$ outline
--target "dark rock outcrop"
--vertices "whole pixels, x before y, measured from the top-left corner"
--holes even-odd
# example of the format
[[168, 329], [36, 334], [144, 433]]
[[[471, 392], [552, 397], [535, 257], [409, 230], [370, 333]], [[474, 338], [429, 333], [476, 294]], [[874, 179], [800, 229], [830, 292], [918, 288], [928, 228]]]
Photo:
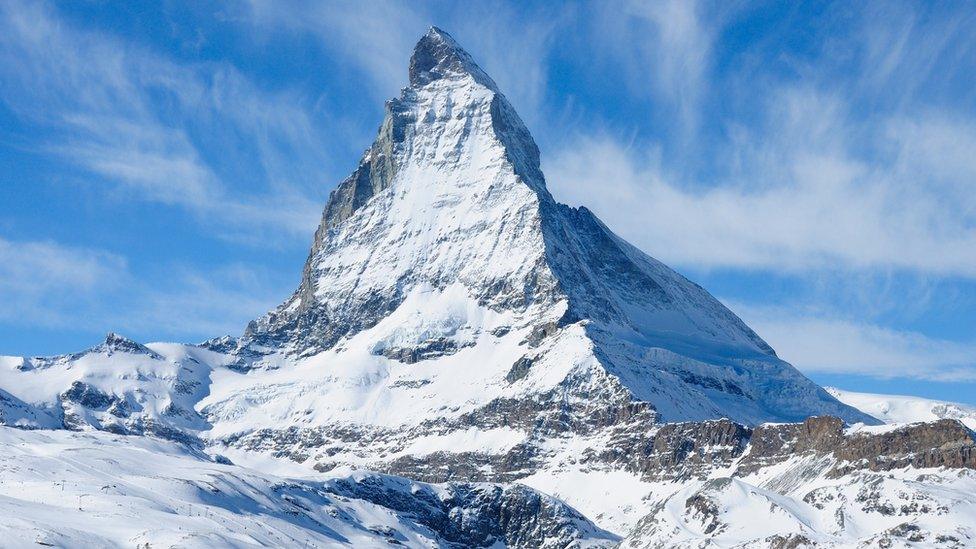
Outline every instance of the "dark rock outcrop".
[[481, 547], [502, 546], [514, 548], [563, 548], [578, 547], [584, 538], [589, 546], [610, 546], [618, 542], [618, 537], [597, 528], [575, 509], [557, 499], [542, 494], [523, 485], [502, 486], [491, 484], [448, 483], [439, 494], [428, 486], [410, 483], [401, 478], [372, 475], [361, 477], [340, 479], [330, 482], [327, 491], [340, 496], [373, 502], [405, 515], [435, 532], [451, 547]]
[[957, 420], [944, 419], [933, 422], [913, 424], [888, 432], [873, 434], [856, 434], [845, 437], [842, 444], [838, 445], [832, 454], [841, 462], [830, 473], [836, 477], [853, 470], [865, 469], [873, 471], [884, 471], [906, 467], [924, 468], [939, 467], [976, 469], [976, 438], [973, 433]]

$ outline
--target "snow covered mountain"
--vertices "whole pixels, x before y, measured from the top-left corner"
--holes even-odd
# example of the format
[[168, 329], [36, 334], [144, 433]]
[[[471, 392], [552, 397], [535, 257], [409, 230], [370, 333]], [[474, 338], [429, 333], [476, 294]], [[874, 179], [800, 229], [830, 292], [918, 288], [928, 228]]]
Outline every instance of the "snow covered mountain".
[[[88, 483], [76, 494], [100, 503], [158, 510], [184, 498], [231, 522], [235, 513], [261, 513], [247, 521], [249, 538], [236, 537], [239, 523], [169, 517], [150, 535], [101, 523], [81, 528], [81, 518], [52, 514], [22, 492], [3, 492], [44, 519], [1, 524], [58, 545], [75, 536], [94, 545], [136, 543], [208, 545], [297, 544], [305, 527], [316, 545], [399, 542], [409, 545], [521, 546], [625, 543], [634, 546], [774, 546], [870, 544], [918, 537], [966, 545], [976, 534], [965, 522], [972, 520], [976, 441], [971, 430], [953, 420], [906, 426], [877, 425], [887, 420], [839, 392], [833, 396], [781, 360], [763, 340], [708, 292], [619, 238], [586, 209], [559, 205], [547, 191], [535, 141], [497, 86], [449, 36], [434, 27], [418, 42], [409, 66], [410, 84], [387, 107], [378, 135], [352, 174], [329, 197], [297, 290], [281, 306], [250, 323], [241, 337], [221, 337], [196, 345], [135, 342], [114, 334], [88, 351], [51, 358], [0, 357], [0, 424], [25, 429], [88, 431], [92, 434], [24, 433], [1, 427], [2, 459], [37, 490], [60, 472]], [[153, 480], [135, 479], [121, 500], [98, 495], [100, 463], [111, 463], [135, 478], [140, 455], [161, 454]], [[86, 457], [67, 466], [48, 459], [59, 451]], [[742, 525], [742, 508], [765, 518], [758, 524]], [[173, 528], [209, 535], [199, 538], [174, 537]], [[201, 483], [219, 483], [220, 493], [200, 492]], [[383, 472], [349, 478], [349, 468]], [[303, 481], [270, 479], [274, 472]], [[13, 464], [28, 459], [27, 473]]]
[[[365, 153], [356, 171], [337, 187], [326, 206], [297, 292], [278, 308], [252, 323], [233, 351], [242, 357], [241, 368], [258, 369], [312, 361], [346, 394], [354, 384], [365, 398], [335, 406], [333, 396], [300, 403], [330, 417], [374, 425], [385, 421], [367, 394], [389, 400], [397, 422], [404, 422], [403, 409], [416, 410], [418, 420], [475, 413], [505, 397], [542, 402], [558, 392], [561, 412], [580, 418], [584, 411], [567, 395], [601, 392], [622, 402], [646, 402], [649, 412], [662, 422], [726, 417], [747, 423], [799, 420], [815, 414], [832, 414], [854, 422], [873, 419], [841, 404], [780, 359], [760, 337], [703, 289], [618, 238], [589, 211], [558, 204], [547, 191], [535, 142], [499, 88], [446, 33], [434, 28], [419, 41], [410, 63], [410, 86], [389, 103], [377, 139]], [[292, 422], [301, 410], [277, 410], [280, 422]], [[234, 402], [212, 400], [215, 408]]]
[[826, 387], [827, 392], [842, 402], [858, 409], [888, 424], [898, 424], [935, 421], [941, 419], [955, 419], [965, 424], [968, 428], [976, 430], [976, 408], [962, 404], [901, 395], [885, 395], [853, 392], [830, 387]]

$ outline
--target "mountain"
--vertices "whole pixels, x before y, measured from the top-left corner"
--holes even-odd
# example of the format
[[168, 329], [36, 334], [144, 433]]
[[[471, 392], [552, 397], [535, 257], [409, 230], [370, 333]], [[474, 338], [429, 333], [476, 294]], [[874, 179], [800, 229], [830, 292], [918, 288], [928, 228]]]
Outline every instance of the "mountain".
[[976, 429], [976, 407], [950, 402], [927, 399], [918, 397], [897, 395], [886, 395], [852, 392], [830, 387], [826, 387], [827, 392], [842, 402], [889, 424], [897, 424], [934, 421], [942, 419], [956, 419], [971, 429]]
[[[37, 471], [37, 491], [64, 471], [93, 502], [171, 511], [177, 501], [190, 501], [229, 522], [188, 520], [178, 508], [145, 533], [78, 527], [77, 517], [55, 513], [12, 485], [0, 484], [4, 495], [41, 518], [29, 523], [0, 520], [0, 527], [28, 526], [68, 546], [75, 534], [93, 545], [119, 543], [224, 545], [297, 544], [303, 528], [321, 544], [401, 543], [414, 546], [577, 546], [617, 544], [639, 547], [867, 545], [927, 542], [963, 546], [975, 539], [976, 434], [954, 419], [892, 426], [837, 399], [782, 360], [759, 336], [705, 290], [619, 238], [588, 210], [558, 204], [547, 190], [534, 140], [496, 84], [448, 34], [433, 27], [418, 43], [409, 64], [409, 85], [387, 105], [378, 135], [351, 175], [332, 191], [295, 293], [273, 310], [250, 323], [240, 337], [222, 336], [197, 345], [135, 342], [115, 334], [85, 352], [48, 358], [0, 357], [0, 425], [0, 435], [11, 439], [0, 454], [25, 483]], [[139, 479], [119, 501], [97, 494], [104, 463], [133, 477], [143, 464], [153, 480]], [[88, 456], [61, 464], [44, 461], [58, 452]], [[174, 538], [173, 527], [213, 538]], [[263, 537], [238, 538], [240, 526]]]
[[[788, 365], [752, 330], [706, 291], [617, 237], [588, 210], [558, 204], [547, 190], [539, 164], [539, 150], [522, 121], [496, 85], [446, 33], [433, 27], [419, 42], [410, 61], [410, 85], [388, 104], [378, 136], [353, 173], [330, 195], [297, 291], [277, 309], [251, 323], [235, 351], [245, 357], [242, 368], [264, 368], [314, 357], [322, 370], [335, 371], [332, 363], [343, 362], [342, 378], [371, 379], [363, 388], [424, 407], [424, 418], [445, 406], [475, 412], [509, 394], [539, 401], [553, 394], [600, 391], [624, 401], [647, 403], [649, 412], [662, 422], [726, 417], [747, 423], [800, 420], [811, 415], [832, 414], [854, 422], [874, 419], [840, 403]], [[397, 381], [429, 384], [427, 389], [394, 386]], [[435, 399], [425, 406], [431, 393], [453, 394], [457, 399]], [[376, 407], [365, 400], [358, 411], [370, 416]], [[478, 391], [456, 387], [478, 378]], [[569, 414], [580, 415], [570, 403]]]

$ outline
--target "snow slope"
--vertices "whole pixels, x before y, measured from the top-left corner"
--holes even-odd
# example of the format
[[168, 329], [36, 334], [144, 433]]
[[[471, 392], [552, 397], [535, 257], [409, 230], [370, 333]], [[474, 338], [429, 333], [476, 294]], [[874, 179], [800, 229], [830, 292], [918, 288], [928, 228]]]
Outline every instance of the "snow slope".
[[389, 547], [394, 544], [415, 547], [489, 547], [497, 543], [515, 547], [607, 546], [617, 540], [559, 501], [518, 486], [508, 487], [486, 484], [455, 484], [435, 486], [384, 475], [362, 473], [314, 481], [281, 478], [226, 463], [218, 463], [181, 445], [149, 438], [62, 431], [27, 431], [0, 427], [0, 545], [7, 547], [49, 546], [74, 548], [149, 547]]
[[826, 391], [842, 402], [889, 424], [896, 424], [933, 421], [940, 419], [957, 419], [971, 429], [976, 430], [976, 407], [950, 402], [900, 395], [885, 395], [847, 391], [827, 386]]
[[111, 332], [102, 344], [75, 354], [46, 358], [0, 357], [0, 423], [31, 428], [91, 428], [121, 433], [154, 434], [168, 438], [189, 440], [211, 426], [196, 410], [198, 403], [208, 394], [212, 370], [233, 359], [202, 348], [188, 345], [159, 343], [145, 346]]
[[974, 547], [976, 542], [976, 477], [971, 470], [961, 474], [937, 469], [897, 471], [888, 474], [864, 473], [836, 478], [808, 477], [802, 473], [816, 469], [816, 464], [797, 459], [744, 478], [716, 476], [700, 482], [688, 483], [667, 496], [648, 502], [651, 511], [622, 542], [621, 547], [644, 548], [753, 547], [828, 547], [843, 548], [866, 547]]

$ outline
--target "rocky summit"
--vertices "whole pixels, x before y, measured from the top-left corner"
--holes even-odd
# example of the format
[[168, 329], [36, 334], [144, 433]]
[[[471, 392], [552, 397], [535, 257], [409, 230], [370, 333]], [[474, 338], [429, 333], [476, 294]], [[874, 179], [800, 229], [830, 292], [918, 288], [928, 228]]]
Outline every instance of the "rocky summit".
[[[387, 104], [378, 135], [350, 176], [337, 185], [326, 204], [296, 291], [275, 309], [250, 323], [240, 337], [221, 336], [198, 345], [134, 342], [115, 334], [86, 352], [50, 358], [0, 357], [0, 420], [8, 440], [34, 448], [23, 457], [36, 469], [50, 466], [78, 479], [75, 490], [104, 506], [145, 492], [152, 483], [133, 466], [111, 480], [93, 474], [90, 463], [115, 459], [123, 465], [136, 463], [138, 452], [166, 455], [166, 476], [187, 475], [186, 485], [159, 483], [160, 493], [196, 501], [197, 517], [126, 537], [155, 545], [171, 539], [173, 527], [202, 534], [180, 540], [181, 546], [272, 544], [362, 545], [559, 547], [588, 546], [665, 547], [976, 546], [976, 444], [972, 430], [957, 420], [890, 424], [840, 401], [779, 358], [765, 341], [707, 291], [621, 239], [588, 210], [557, 203], [547, 189], [538, 147], [515, 110], [493, 81], [449, 34], [433, 27], [420, 39], [409, 63], [409, 85]], [[23, 531], [41, 540], [67, 539], [57, 516], [40, 513]], [[94, 546], [118, 544], [118, 532], [98, 521], [70, 526]], [[39, 491], [59, 475], [32, 475], [8, 458], [4, 475], [20, 475]], [[258, 513], [246, 534], [226, 525], [234, 510]], [[81, 461], [52, 462], [52, 449], [71, 449]], [[13, 432], [12, 428], [49, 430], [51, 436]]]

